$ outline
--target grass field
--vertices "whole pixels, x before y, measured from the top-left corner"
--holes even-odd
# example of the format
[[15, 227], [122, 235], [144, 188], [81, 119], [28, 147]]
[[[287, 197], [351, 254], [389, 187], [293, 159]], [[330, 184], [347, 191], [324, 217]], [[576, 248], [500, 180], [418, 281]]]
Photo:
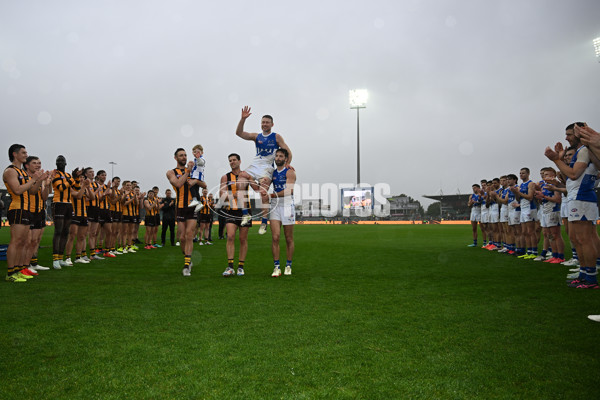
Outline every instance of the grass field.
[[[296, 227], [296, 253], [293, 277], [271, 278], [270, 236], [251, 232], [245, 277], [222, 278], [226, 262], [224, 241], [218, 239], [213, 246], [195, 247], [193, 276], [181, 276], [182, 257], [178, 247], [143, 251], [85, 265], [40, 272], [40, 276], [22, 285], [2, 282], [0, 292], [0, 399], [9, 399], [551, 399], [599, 399], [600, 358], [596, 342], [600, 332], [600, 324], [587, 320], [587, 314], [600, 314], [600, 292], [566, 288], [565, 277], [568, 267], [518, 260], [508, 256], [465, 246], [470, 243], [470, 226], [377, 226], [301, 226]], [[40, 265], [51, 265], [50, 234], [47, 229], [40, 253]], [[8, 243], [8, 229], [0, 229], [0, 242]]]

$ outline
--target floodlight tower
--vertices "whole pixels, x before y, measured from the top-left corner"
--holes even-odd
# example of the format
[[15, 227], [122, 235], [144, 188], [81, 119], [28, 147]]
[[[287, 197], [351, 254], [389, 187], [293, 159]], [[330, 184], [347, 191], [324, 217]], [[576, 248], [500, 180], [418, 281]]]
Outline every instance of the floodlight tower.
[[118, 165], [116, 164], [118, 163], [111, 161], [109, 163], [111, 166], [111, 182], [114, 177], [114, 165]]
[[357, 186], [361, 183], [360, 176], [360, 138], [359, 131], [360, 133], [359, 124], [359, 110], [362, 108], [366, 108], [366, 102], [368, 98], [368, 93], [366, 89], [358, 89], [354, 90], [349, 90], [349, 97], [350, 109], [356, 109], [357, 113]]
[[600, 37], [599, 37], [595, 39], [594, 38], [593, 42], [595, 50], [596, 58], [597, 56], [599, 63], [600, 61]]

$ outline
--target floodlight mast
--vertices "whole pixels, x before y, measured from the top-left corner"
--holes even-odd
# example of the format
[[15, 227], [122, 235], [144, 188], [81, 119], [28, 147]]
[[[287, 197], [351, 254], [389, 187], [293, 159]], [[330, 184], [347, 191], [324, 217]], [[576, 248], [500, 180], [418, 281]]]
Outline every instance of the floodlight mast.
[[360, 134], [359, 111], [362, 108], [366, 108], [366, 102], [368, 98], [368, 91], [365, 89], [358, 89], [354, 90], [349, 90], [349, 97], [350, 109], [356, 109], [357, 113], [357, 178], [356, 182], [357, 186], [361, 183], [360, 176]]
[[600, 61], [600, 37], [597, 38], [593, 40], [593, 44], [595, 49], [595, 54], [598, 60], [599, 63]]
[[111, 166], [111, 182], [112, 180], [113, 178], [114, 180], [114, 166], [118, 164], [117, 163], [112, 161], [109, 162], [109, 163]]

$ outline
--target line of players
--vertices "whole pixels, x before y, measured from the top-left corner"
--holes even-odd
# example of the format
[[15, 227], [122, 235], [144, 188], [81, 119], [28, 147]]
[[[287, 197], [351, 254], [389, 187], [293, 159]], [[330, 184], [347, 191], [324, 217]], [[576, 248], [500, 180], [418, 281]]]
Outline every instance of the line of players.
[[[597, 198], [594, 189], [600, 165], [600, 135], [584, 123], [579, 122], [566, 126], [566, 138], [570, 146], [565, 150], [560, 142], [555, 145], [554, 150], [548, 147], [544, 154], [555, 163], [556, 168], [548, 167], [540, 169], [541, 181], [535, 182], [530, 179], [529, 168], [522, 168], [519, 173], [520, 185], [515, 174], [510, 174], [474, 185], [468, 204], [471, 208], [471, 221], [473, 233], [473, 242], [470, 247], [477, 247], [477, 224], [481, 229], [483, 240], [483, 248], [513, 255], [519, 258], [575, 267], [567, 277], [569, 286], [582, 289], [598, 289], [597, 268], [600, 263], [600, 241], [595, 224], [598, 218]], [[565, 229], [571, 242], [573, 258], [567, 262], [564, 257], [565, 247], [561, 232], [561, 224]], [[542, 251], [538, 255], [538, 244], [543, 233]], [[597, 147], [591, 146], [597, 142]]]
[[[109, 185], [105, 184], [106, 174], [103, 170], [95, 177], [92, 168], [76, 169], [70, 174], [64, 170], [67, 164], [64, 156], [57, 157], [55, 171], [42, 171], [40, 162], [30, 176], [25, 169], [29, 163], [25, 146], [16, 144], [9, 149], [10, 166], [4, 171], [3, 177], [11, 198], [8, 216], [11, 232], [11, 240], [8, 251], [8, 272], [6, 281], [23, 282], [37, 274], [37, 270], [49, 269], [38, 264], [36, 253], [41, 237], [41, 227], [38, 241], [33, 240], [33, 218], [30, 211], [30, 195], [36, 197], [31, 203], [40, 206], [33, 211], [41, 226], [46, 226], [43, 206], [52, 186], [54, 192], [52, 208], [54, 221], [53, 254], [53, 268], [58, 269], [71, 264], [70, 257], [65, 257], [65, 249], [71, 251], [76, 239], [76, 263], [88, 263], [92, 260], [135, 251], [132, 239], [139, 220], [135, 213], [128, 210], [142, 203], [147, 209], [147, 248], [155, 247], [158, 221], [153, 225], [153, 213], [157, 217], [161, 205], [153, 202], [155, 193], [149, 191], [148, 199], [126, 180], [119, 190], [120, 179], [116, 178]], [[291, 275], [291, 265], [294, 248], [293, 239], [294, 212], [293, 195], [295, 172], [290, 166], [292, 154], [280, 135], [272, 131], [273, 119], [267, 114], [261, 118], [261, 133], [251, 133], [243, 131], [244, 123], [251, 114], [250, 108], [245, 106], [235, 135], [256, 144], [256, 155], [251, 165], [243, 172], [239, 167], [240, 157], [233, 152], [228, 158], [232, 171], [221, 178], [219, 197], [235, 198], [234, 193], [247, 192], [249, 186], [260, 193], [263, 206], [259, 235], [266, 232], [269, 213], [272, 227], [272, 246], [274, 265], [273, 278], [281, 275], [279, 259], [279, 239], [282, 226], [286, 240], [287, 256], [285, 275]], [[188, 165], [185, 151], [180, 148], [175, 151], [176, 168], [167, 172], [167, 176], [176, 194], [176, 216], [181, 249], [184, 254], [183, 276], [191, 276], [191, 258], [193, 239], [196, 229], [194, 212], [197, 206], [192, 201], [192, 186], [200, 186], [206, 189], [206, 184], [198, 179], [189, 179], [194, 167], [205, 166], [192, 162]], [[244, 261], [247, 249], [247, 232], [252, 220], [248, 203], [242, 194], [240, 205], [229, 200], [226, 217], [228, 266], [223, 275], [232, 277], [236, 230], [240, 229], [240, 247], [237, 276], [244, 276]], [[89, 258], [85, 250], [88, 239], [93, 253]], [[275, 188], [273, 193], [266, 192], [272, 182]], [[116, 246], [123, 245], [123, 251]]]
[[[11, 229], [11, 240], [7, 253], [8, 272], [6, 281], [23, 282], [37, 275], [37, 271], [50, 269], [39, 264], [37, 253], [46, 222], [45, 203], [52, 191], [52, 209], [54, 225], [52, 268], [57, 269], [77, 263], [85, 264], [126, 253], [135, 253], [138, 248], [135, 244], [140, 224], [140, 208], [145, 208], [146, 249], [161, 247], [156, 241], [160, 218], [159, 211], [162, 205], [157, 200], [157, 186], [147, 193], [141, 192], [135, 181], [122, 181], [117, 176], [107, 185], [105, 170], [95, 174], [92, 168], [76, 169], [69, 173], [65, 171], [66, 159], [62, 154], [56, 158], [56, 170], [43, 171], [41, 161], [37, 156], [29, 156], [24, 145], [16, 144], [9, 148], [10, 166], [4, 171], [3, 178], [12, 200], [7, 214]], [[75, 246], [75, 261], [70, 260]], [[87, 251], [89, 243], [90, 257]]]

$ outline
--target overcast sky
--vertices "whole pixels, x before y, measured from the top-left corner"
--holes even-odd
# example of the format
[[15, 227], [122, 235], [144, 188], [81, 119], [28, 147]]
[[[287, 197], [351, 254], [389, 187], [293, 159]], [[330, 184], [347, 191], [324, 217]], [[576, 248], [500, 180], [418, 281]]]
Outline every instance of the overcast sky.
[[116, 162], [115, 175], [141, 181], [143, 191], [157, 184], [163, 192], [167, 185], [166, 170], [174, 167], [173, 151], [183, 146], [191, 157], [192, 145], [204, 145], [208, 186], [214, 186], [228, 169], [227, 154], [239, 152], [244, 169], [255, 152], [253, 144], [234, 136], [242, 106], [250, 105], [254, 114], [247, 120], [246, 131], [260, 132], [260, 116], [270, 113], [274, 118], [274, 130], [282, 135], [292, 150], [299, 183], [353, 183], [356, 178], [356, 111], [349, 109], [348, 90], [358, 88], [369, 89], [368, 107], [361, 111], [361, 179], [369, 183], [389, 183], [392, 194], [404, 193], [428, 204], [420, 195], [468, 193], [473, 182], [530, 167], [534, 172], [550, 163], [542, 157], [545, 146], [564, 139], [564, 126], [576, 120], [586, 121], [593, 127], [600, 128], [600, 65], [594, 55], [592, 40], [600, 35], [600, 2], [596, 0], [550, 1], [283, 1], [0, 1], [0, 143], [8, 165], [7, 148], [13, 143], [25, 144], [30, 155], [39, 155], [45, 168], [53, 168], [56, 155], [66, 155], [69, 170], [82, 165], [110, 171], [110, 161]]

